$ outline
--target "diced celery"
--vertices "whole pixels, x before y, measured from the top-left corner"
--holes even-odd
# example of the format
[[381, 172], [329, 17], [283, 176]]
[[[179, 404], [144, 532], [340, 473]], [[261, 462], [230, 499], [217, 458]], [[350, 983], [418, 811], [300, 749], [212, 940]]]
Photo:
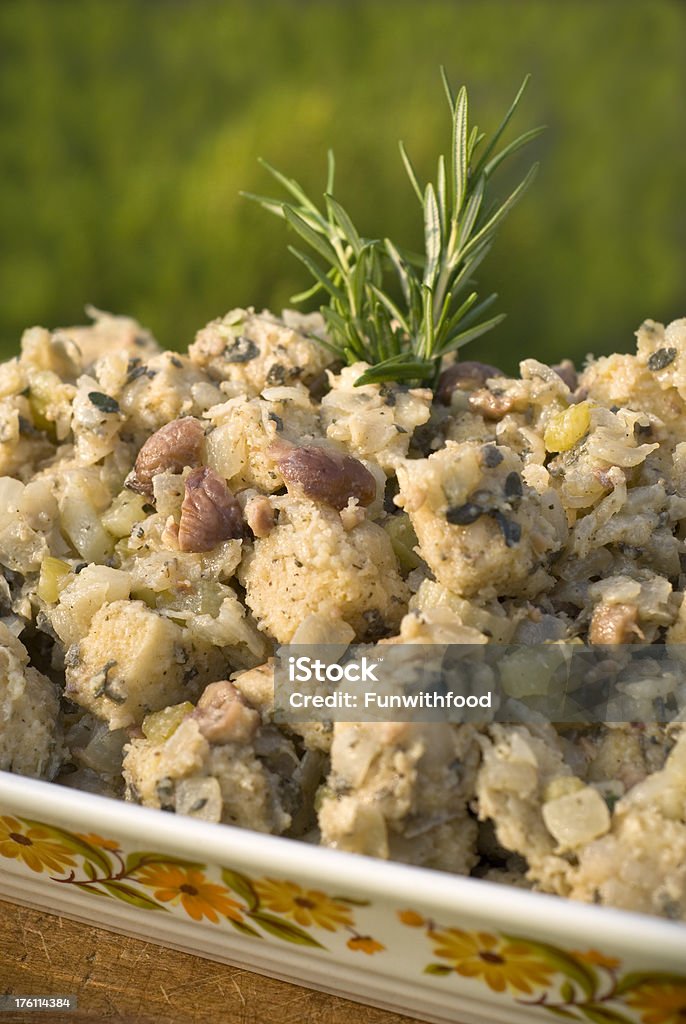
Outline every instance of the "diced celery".
[[158, 607], [158, 592], [148, 587], [141, 586], [132, 588], [131, 597], [134, 599], [143, 601], [148, 607], [154, 610]]
[[54, 418], [47, 415], [49, 407], [53, 405], [62, 383], [59, 377], [51, 371], [39, 371], [32, 375], [28, 400], [34, 424], [37, 429], [45, 431], [52, 441], [56, 441], [56, 430]]
[[122, 538], [128, 536], [135, 525], [146, 517], [146, 513], [144, 509], [147, 499], [143, 496], [124, 489], [120, 494], [116, 496], [108, 509], [102, 514], [101, 521], [106, 530], [116, 538]]
[[500, 661], [499, 666], [501, 681], [504, 692], [509, 696], [518, 699], [537, 696], [543, 696], [553, 691], [556, 674], [566, 660], [564, 649], [560, 645], [552, 644], [542, 649], [523, 647], [508, 654]]
[[418, 567], [420, 563], [420, 559], [413, 549], [418, 543], [414, 529], [408, 515], [402, 512], [392, 516], [384, 523], [384, 527], [390, 539], [392, 547], [400, 565], [402, 571], [407, 573]]
[[586, 400], [577, 404], [573, 405], [552, 417], [545, 428], [544, 441], [546, 449], [550, 452], [564, 452], [574, 447], [585, 435], [588, 431], [590, 426], [590, 404]]
[[166, 741], [173, 734], [184, 719], [193, 711], [194, 705], [187, 701], [179, 704], [170, 706], [149, 714], [143, 719], [142, 728], [145, 738], [156, 744]]
[[71, 571], [71, 565], [53, 556], [46, 556], [42, 561], [37, 591], [39, 597], [48, 603], [55, 603], [58, 599], [61, 586]]

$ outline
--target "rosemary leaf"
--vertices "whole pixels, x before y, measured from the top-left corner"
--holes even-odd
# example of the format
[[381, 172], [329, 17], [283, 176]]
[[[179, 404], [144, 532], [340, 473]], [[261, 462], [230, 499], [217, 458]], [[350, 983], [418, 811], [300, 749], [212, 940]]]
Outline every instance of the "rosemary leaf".
[[525, 177], [505, 201], [490, 218], [487, 222], [470, 240], [463, 250], [463, 257], [475, 248], [481, 240], [492, 235], [518, 200], [533, 181], [538, 171], [538, 164], [534, 164], [530, 169]]
[[289, 244], [288, 251], [303, 263], [315, 279], [317, 284], [316, 289], [323, 288], [334, 298], [341, 302], [346, 301], [343, 293], [333, 282], [329, 276], [323, 272], [317, 264], [307, 254]]
[[467, 130], [468, 104], [466, 88], [463, 86], [459, 91], [455, 107], [453, 134], [454, 186], [454, 199], [453, 220], [457, 220], [463, 204], [467, 188], [468, 161]]
[[494, 172], [501, 163], [516, 152], [521, 148], [541, 135], [545, 130], [545, 126], [539, 126], [528, 131], [513, 141], [484, 166], [483, 174], [486, 179]]
[[293, 229], [322, 257], [334, 266], [338, 266], [338, 257], [334, 249], [329, 242], [322, 238], [301, 215], [288, 205], [284, 205], [283, 209], [285, 218]]
[[495, 149], [509, 124], [519, 104], [531, 78], [530, 74], [527, 74], [524, 79], [516, 95], [505, 116], [491, 138], [484, 151], [479, 162], [475, 168], [473, 173], [478, 176], [482, 172], [483, 168], [491, 154]]
[[399, 147], [402, 159], [408, 176], [416, 195], [421, 205], [423, 205], [423, 197], [421, 188], [419, 184], [417, 176], [411, 161], [407, 153], [403, 142], [399, 140]]
[[452, 335], [442, 345], [440, 351], [442, 355], [455, 350], [473, 340], [481, 336], [491, 330], [505, 319], [505, 314], [499, 314], [489, 320], [477, 325], [474, 327]]
[[332, 212], [334, 217], [340, 228], [344, 238], [348, 241], [352, 248], [355, 255], [359, 257], [363, 242], [356, 229], [349, 214], [331, 194], [326, 193], [325, 198]]
[[431, 288], [434, 283], [440, 265], [442, 246], [442, 236], [439, 211], [435, 191], [430, 182], [426, 187], [424, 203], [424, 215], [426, 262], [424, 277], [424, 284]]
[[410, 331], [410, 327], [406, 318], [397, 305], [379, 288], [372, 283], [371, 288], [378, 299], [386, 308], [391, 315], [409, 336]]

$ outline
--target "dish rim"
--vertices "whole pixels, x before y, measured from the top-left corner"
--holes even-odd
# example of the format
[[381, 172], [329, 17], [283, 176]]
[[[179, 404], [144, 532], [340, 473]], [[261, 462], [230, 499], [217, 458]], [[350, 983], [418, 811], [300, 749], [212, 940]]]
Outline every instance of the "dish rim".
[[112, 798], [0, 771], [0, 812], [9, 810], [21, 817], [55, 820], [91, 832], [113, 833], [135, 844], [166, 848], [196, 861], [200, 852], [203, 860], [220, 866], [239, 863], [251, 872], [265, 868], [273, 874], [276, 866], [285, 877], [306, 877], [310, 884], [337, 891], [344, 885], [372, 900], [401, 901], [403, 893], [411, 894], [411, 903], [434, 906], [439, 914], [464, 915], [493, 921], [504, 930], [541, 931], [576, 942], [580, 935], [592, 935], [596, 946], [600, 941], [625, 954], [636, 955], [638, 940], [642, 950], [683, 959], [686, 948], [686, 926], [633, 911], [584, 904], [552, 895], [507, 887], [499, 883], [312, 845], [302, 841], [165, 813]]

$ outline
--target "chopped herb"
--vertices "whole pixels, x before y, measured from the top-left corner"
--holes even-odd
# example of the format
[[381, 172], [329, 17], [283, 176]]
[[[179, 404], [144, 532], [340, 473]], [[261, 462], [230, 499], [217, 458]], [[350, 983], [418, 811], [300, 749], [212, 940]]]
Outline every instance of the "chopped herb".
[[142, 507], [142, 511], [149, 515], [154, 514], [156, 510], [155, 506], [149, 503], [145, 503]]
[[387, 479], [384, 490], [384, 498], [383, 503], [385, 512], [391, 515], [397, 515], [400, 511], [399, 507], [395, 504], [394, 499], [399, 492], [399, 485], [395, 476], [392, 476]]
[[179, 369], [183, 368], [183, 364], [179, 358], [175, 356], [171, 356], [169, 361], [175, 368]]
[[228, 362], [234, 364], [246, 363], [251, 361], [260, 355], [260, 350], [253, 340], [243, 336], [239, 336], [227, 344], [224, 351], [224, 359]]
[[125, 702], [126, 696], [113, 687], [116, 680], [110, 680], [109, 675], [111, 671], [117, 664], [116, 660], [106, 662], [95, 680], [97, 684], [93, 692], [94, 697], [99, 697], [103, 696], [117, 704], [121, 704]]
[[120, 412], [119, 404], [115, 399], [110, 396], [100, 392], [93, 391], [87, 395], [92, 404], [102, 412], [106, 414], [112, 414]]
[[[28, 420], [19, 414], [18, 421], [19, 431], [21, 435], [28, 437], [37, 437], [45, 432], [39, 430]], [[1, 439], [5, 441], [5, 438]]]
[[275, 363], [269, 369], [266, 379], [266, 383], [271, 386], [282, 385], [285, 383], [287, 376], [287, 372], [286, 368], [283, 364]]
[[495, 445], [487, 445], [482, 448], [482, 457], [484, 466], [488, 468], [496, 468], [503, 460], [504, 456]]
[[138, 365], [132, 366], [127, 375], [126, 382], [128, 384], [147, 374], [148, 370], [146, 365], [140, 363], [140, 360], [137, 360]]
[[165, 777], [158, 781], [155, 788], [157, 797], [160, 801], [160, 809], [164, 811], [175, 811], [173, 800], [175, 787], [173, 780], [169, 777]]
[[126, 695], [113, 688], [109, 680], [104, 689], [104, 696], [108, 699], [117, 704], [123, 704], [127, 700]]
[[274, 412], [269, 412], [268, 417], [270, 421], [275, 423], [277, 432], [283, 432], [284, 426], [283, 419]]
[[388, 627], [381, 613], [377, 608], [373, 609], [369, 609], [363, 612], [362, 617], [367, 624], [365, 633], [367, 640], [378, 640], [388, 634]]
[[520, 524], [507, 518], [500, 512], [496, 510], [494, 514], [502, 533], [507, 547], [514, 547], [521, 541], [521, 528]]
[[474, 502], [467, 502], [459, 506], [454, 506], [449, 508], [446, 513], [446, 519], [450, 524], [463, 526], [470, 525], [484, 514], [484, 510], [482, 506]]
[[523, 496], [522, 481], [518, 472], [512, 470], [505, 479], [504, 491], [506, 498], [511, 501], [514, 499], [519, 499]]
[[649, 358], [647, 364], [649, 369], [653, 372], [660, 371], [672, 363], [676, 357], [677, 353], [677, 348], [670, 347], [657, 349]]

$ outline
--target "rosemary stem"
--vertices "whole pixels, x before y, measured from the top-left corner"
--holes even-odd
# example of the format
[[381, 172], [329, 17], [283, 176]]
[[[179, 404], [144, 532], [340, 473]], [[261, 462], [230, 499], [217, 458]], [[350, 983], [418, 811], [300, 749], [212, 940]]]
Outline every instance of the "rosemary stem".
[[[401, 143], [401, 155], [413, 189], [423, 207], [425, 253], [403, 252], [387, 238], [383, 240], [362, 237], [346, 210], [333, 195], [333, 157], [330, 152], [324, 210], [311, 201], [298, 184], [265, 163], [266, 168], [295, 201], [281, 202], [261, 196], [249, 195], [272, 213], [279, 213], [324, 263], [291, 249], [328, 294], [328, 306], [323, 306], [329, 336], [323, 344], [350, 364], [362, 359], [370, 366], [355, 384], [436, 379], [444, 353], [496, 326], [500, 316], [474, 324], [490, 304], [490, 299], [478, 303], [476, 290], [462, 302], [462, 289], [490, 247], [497, 228], [524, 191], [533, 175], [531, 170], [507, 199], [493, 208], [487, 200], [492, 173], [507, 158], [538, 136], [540, 128], [528, 131], [496, 152], [497, 146], [521, 98], [523, 86], [478, 162], [472, 163], [473, 152], [484, 137], [475, 126], [469, 126], [466, 89], [455, 98], [442, 72], [453, 116], [452, 147], [449, 157], [439, 156], [437, 179], [423, 188]], [[386, 275], [397, 275], [402, 289], [402, 301], [392, 298]]]
[[440, 272], [437, 280], [433, 297], [433, 314], [434, 324], [436, 324], [444, 305], [446, 291], [449, 285], [450, 277], [452, 270], [451, 265], [442, 261]]

